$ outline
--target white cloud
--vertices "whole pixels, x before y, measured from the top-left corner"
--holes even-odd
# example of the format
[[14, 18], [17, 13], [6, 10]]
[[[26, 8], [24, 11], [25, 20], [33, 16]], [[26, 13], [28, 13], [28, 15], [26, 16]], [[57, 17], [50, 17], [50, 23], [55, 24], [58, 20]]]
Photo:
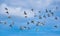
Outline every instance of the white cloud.
[[31, 7], [36, 8], [42, 8], [46, 7], [51, 4], [52, 0], [5, 0], [5, 3], [9, 5], [15, 6], [19, 6], [29, 8]]
[[[13, 16], [24, 17], [24, 14], [22, 13], [25, 11], [28, 13], [28, 17], [33, 17], [34, 16], [34, 12], [31, 12], [29, 9], [26, 9], [27, 8], [33, 7], [33, 8], [39, 8], [40, 9], [40, 8], [45, 8], [50, 5], [52, 0], [5, 0], [3, 4], [1, 4], [1, 6], [0, 6], [0, 13], [5, 14], [6, 15], [5, 12], [7, 11], [4, 9], [6, 7], [8, 8], [8, 11], [9, 11], [10, 15], [13, 15]], [[14, 7], [14, 6], [18, 6], [18, 7]], [[10, 7], [9, 5], [11, 5]], [[25, 9], [24, 7], [26, 7]], [[5, 3], [5, 4], [4, 3]], [[13, 6], [13, 7], [12, 7]], [[22, 8], [23, 7], [23, 8]]]
[[13, 16], [24, 17], [24, 11], [26, 11], [28, 17], [33, 17], [34, 16], [34, 12], [32, 12], [28, 9], [23, 9], [20, 7], [10, 7], [5, 4], [2, 4], [0, 8], [0, 14], [2, 14], [6, 15], [5, 11], [6, 13], [5, 7], [9, 8], [8, 9], [9, 14]]

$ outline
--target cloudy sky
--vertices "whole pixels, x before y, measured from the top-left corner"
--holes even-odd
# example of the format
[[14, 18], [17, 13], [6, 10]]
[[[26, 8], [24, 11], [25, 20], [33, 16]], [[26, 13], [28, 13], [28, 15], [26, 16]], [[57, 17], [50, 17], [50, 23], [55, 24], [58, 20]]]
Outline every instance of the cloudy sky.
[[[59, 29], [60, 25], [60, 0], [0, 0], [0, 21], [4, 22], [5, 21], [8, 23], [6, 24], [0, 23], [0, 36], [60, 36], [60, 27]], [[54, 12], [55, 15], [53, 16], [49, 17], [46, 18], [48, 19], [44, 19], [44, 17], [41, 21], [45, 21], [46, 23], [45, 22], [46, 25], [38, 27], [39, 28], [39, 32], [37, 32], [36, 33], [35, 28], [38, 28], [34, 25], [29, 25], [30, 28], [31, 26], [31, 30], [25, 30], [23, 31], [19, 30], [19, 27], [22, 25], [28, 26], [26, 24], [27, 21], [33, 20], [40, 21], [39, 19], [35, 18], [34, 17], [34, 13], [36, 13], [38, 15], [42, 15], [42, 17], [45, 13], [46, 15], [45, 10], [46, 9], [50, 10], [51, 8], [52, 12]], [[13, 28], [11, 28], [7, 25], [11, 24], [12, 20], [13, 21], [15, 22]], [[28, 19], [27, 17], [27, 20], [24, 16], [24, 11], [26, 11]], [[6, 8], [8, 8], [9, 15], [7, 14], [6, 13], [5, 7]], [[59, 17], [58, 18], [57, 22], [55, 19], [54, 21], [54, 19], [55, 16]], [[54, 25], [58, 25], [58, 28], [57, 29], [53, 27]], [[6, 18], [9, 16], [13, 17], [10, 19]], [[40, 14], [37, 12], [39, 11], [43, 12]], [[31, 9], [35, 9], [34, 10], [32, 13]], [[56, 7], [58, 7], [58, 8], [56, 11]]]

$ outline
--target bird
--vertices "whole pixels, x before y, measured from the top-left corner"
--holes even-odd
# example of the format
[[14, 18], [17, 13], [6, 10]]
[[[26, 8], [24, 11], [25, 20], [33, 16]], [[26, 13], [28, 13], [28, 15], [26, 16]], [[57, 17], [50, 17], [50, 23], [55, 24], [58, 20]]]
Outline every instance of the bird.
[[39, 15], [39, 19], [42, 19], [42, 16]]
[[6, 7], [5, 10], [8, 10]]
[[13, 27], [13, 25], [11, 24], [8, 26]]
[[6, 11], [7, 14], [10, 14], [8, 13], [10, 12]]
[[58, 26], [56, 25], [53, 27], [58, 28]]
[[51, 13], [52, 17], [54, 14], [52, 11]]
[[25, 30], [26, 28], [26, 26], [20, 26], [20, 30]]
[[46, 13], [48, 13], [48, 10], [46, 8]]
[[37, 11], [40, 13], [41, 13], [41, 11]]
[[27, 26], [28, 25], [31, 23], [27, 22]]
[[52, 12], [50, 9], [49, 12]]
[[46, 18], [46, 15], [43, 15], [43, 18]]
[[30, 10], [33, 11], [33, 9]]
[[7, 24], [6, 20], [4, 23], [5, 24]]
[[29, 30], [32, 28], [28, 27], [26, 28]]
[[58, 20], [58, 17], [55, 17], [55, 20]]
[[12, 23], [8, 26], [13, 27], [14, 23], [13, 21]]
[[33, 20], [30, 22], [34, 24], [34, 20]]
[[9, 20], [11, 17], [12, 16], [8, 16]]
[[56, 11], [58, 9], [57, 5], [56, 7]]
[[24, 11], [24, 15], [27, 15], [26, 11]]
[[50, 17], [50, 14], [48, 12], [47, 16]]
[[25, 15], [25, 18], [27, 18], [27, 15]]
[[36, 24], [36, 26], [39, 26], [41, 22], [38, 21]]

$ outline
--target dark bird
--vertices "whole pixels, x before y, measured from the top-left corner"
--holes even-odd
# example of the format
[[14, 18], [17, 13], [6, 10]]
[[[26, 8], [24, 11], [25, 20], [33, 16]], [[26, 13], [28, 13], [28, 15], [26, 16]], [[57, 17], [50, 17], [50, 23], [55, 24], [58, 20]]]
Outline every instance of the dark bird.
[[57, 16], [56, 18], [55, 16], [55, 20], [58, 20]]
[[8, 10], [6, 7], [5, 10]]
[[33, 20], [30, 22], [34, 24], [34, 20]]
[[6, 13], [9, 14], [8, 10]]
[[58, 28], [58, 26], [56, 25], [53, 27]]
[[25, 18], [27, 18], [27, 15], [25, 15]]
[[47, 16], [50, 17], [51, 16], [48, 12]]
[[49, 12], [52, 12], [50, 9]]
[[46, 15], [43, 15], [43, 18], [46, 18]]
[[54, 14], [52, 11], [51, 13], [52, 17]]
[[8, 16], [8, 18], [11, 18], [11, 16]]
[[12, 23], [8, 26], [13, 27], [14, 23], [13, 21]]
[[27, 26], [28, 25], [31, 23], [27, 22]]
[[8, 26], [13, 27], [13, 25], [11, 24]]
[[46, 13], [48, 13], [48, 10], [46, 8]]
[[24, 30], [28, 27], [25, 26], [20, 26], [20, 30]]
[[57, 5], [56, 7], [56, 11], [58, 9]]
[[24, 11], [24, 15], [27, 15], [26, 11]]
[[42, 16], [39, 16], [39, 19], [42, 19]]
[[26, 28], [29, 30], [32, 28], [28, 27]]
[[40, 23], [42, 23], [38, 21], [36, 25], [36, 26], [40, 26]]
[[41, 13], [41, 11], [37, 11], [40, 13]]
[[33, 11], [33, 9], [30, 10]]
[[5, 24], [7, 24], [6, 20], [4, 23]]

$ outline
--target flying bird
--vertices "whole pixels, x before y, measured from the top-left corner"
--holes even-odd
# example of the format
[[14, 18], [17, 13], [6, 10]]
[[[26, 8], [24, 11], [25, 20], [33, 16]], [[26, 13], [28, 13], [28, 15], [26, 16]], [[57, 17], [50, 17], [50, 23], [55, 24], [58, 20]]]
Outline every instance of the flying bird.
[[42, 16], [39, 16], [39, 19], [42, 19]]
[[9, 14], [8, 10], [6, 13]]
[[55, 17], [55, 20], [58, 20], [58, 17]]
[[33, 9], [30, 10], [33, 11]]
[[27, 22], [27, 26], [28, 25], [31, 23]]
[[46, 13], [48, 13], [48, 10], [46, 8]]
[[12, 23], [8, 26], [13, 27], [14, 23], [13, 21]]
[[25, 26], [20, 26], [20, 30], [24, 30], [28, 27]]
[[43, 15], [43, 18], [46, 18], [46, 15]]
[[56, 25], [53, 27], [58, 28], [58, 26]]
[[30, 22], [34, 24], [34, 20], [33, 20]]
[[48, 12], [47, 16], [50, 17], [51, 16]]
[[11, 17], [12, 16], [8, 16], [9, 20]]
[[26, 11], [24, 11], [24, 15], [27, 15]]
[[7, 24], [6, 20], [4, 23], [5, 24]]
[[8, 10], [6, 7], [5, 10]]
[[41, 13], [41, 11], [37, 11], [40, 13]]

